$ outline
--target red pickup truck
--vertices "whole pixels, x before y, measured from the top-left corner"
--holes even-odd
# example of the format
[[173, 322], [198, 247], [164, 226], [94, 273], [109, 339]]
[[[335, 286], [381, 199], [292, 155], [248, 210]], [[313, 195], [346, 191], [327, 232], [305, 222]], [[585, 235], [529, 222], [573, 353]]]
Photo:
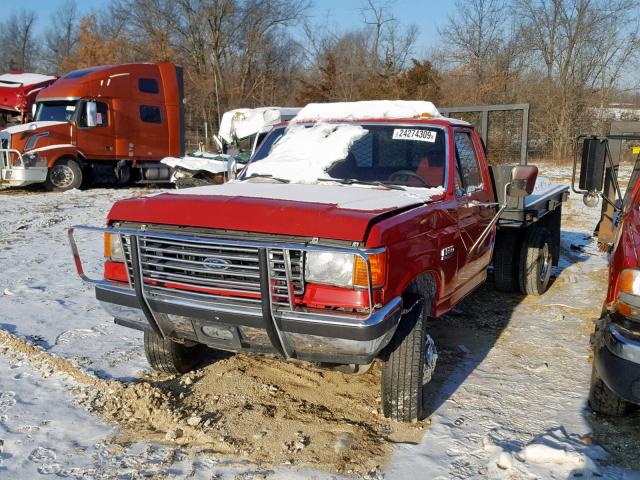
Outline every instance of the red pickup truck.
[[558, 252], [561, 207], [569, 187], [534, 188], [538, 168], [531, 166], [488, 168], [482, 141], [469, 123], [441, 116], [431, 102], [376, 101], [338, 104], [310, 104], [301, 111], [278, 140], [267, 139], [236, 178], [228, 183], [174, 191], [116, 202], [108, 215], [108, 228], [77, 227], [105, 231], [104, 279], [93, 280], [86, 278], [72, 230], [69, 234], [76, 265], [82, 278], [95, 284], [96, 296], [117, 323], [144, 331], [146, 356], [153, 368], [170, 373], [186, 373], [200, 358], [202, 345], [226, 351], [268, 353], [282, 357], [362, 369], [378, 358], [382, 360], [382, 399], [384, 415], [400, 421], [415, 421], [421, 416], [423, 387], [430, 379], [438, 357], [427, 319], [439, 317], [485, 281], [492, 262], [498, 288], [540, 294], [546, 290]]
[[[583, 146], [579, 190], [575, 186], [575, 166], [573, 183], [576, 193], [585, 193], [585, 203], [589, 206], [595, 206], [598, 196], [602, 196], [605, 205], [610, 204], [615, 212], [611, 223], [602, 222], [608, 211], [604, 207], [598, 229], [598, 240], [614, 239], [610, 251], [608, 288], [602, 315], [597, 323], [593, 338], [594, 356], [589, 403], [593, 410], [602, 414], [618, 416], [628, 413], [633, 405], [640, 405], [640, 157], [638, 157], [626, 191], [623, 196], [617, 181], [618, 167], [614, 164], [609, 145], [610, 141], [640, 141], [640, 135], [609, 135], [605, 137], [588, 137], [583, 140]], [[605, 177], [609, 186], [603, 190], [608, 194], [602, 194]]]

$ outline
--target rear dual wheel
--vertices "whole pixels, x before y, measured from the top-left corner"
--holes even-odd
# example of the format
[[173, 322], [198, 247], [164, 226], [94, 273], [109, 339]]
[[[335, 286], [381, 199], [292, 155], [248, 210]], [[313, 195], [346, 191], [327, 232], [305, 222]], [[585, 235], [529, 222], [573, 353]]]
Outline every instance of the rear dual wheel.
[[548, 289], [550, 282], [552, 266], [552, 260], [551, 235], [548, 229], [541, 227], [529, 227], [525, 233], [521, 247], [519, 284], [521, 292], [528, 295], [542, 295]]
[[495, 286], [499, 291], [508, 292], [519, 291], [528, 295], [542, 295], [549, 288], [553, 260], [552, 255], [552, 238], [548, 228], [533, 226], [526, 229], [523, 234], [517, 230], [505, 230], [500, 232], [496, 240], [493, 263]]

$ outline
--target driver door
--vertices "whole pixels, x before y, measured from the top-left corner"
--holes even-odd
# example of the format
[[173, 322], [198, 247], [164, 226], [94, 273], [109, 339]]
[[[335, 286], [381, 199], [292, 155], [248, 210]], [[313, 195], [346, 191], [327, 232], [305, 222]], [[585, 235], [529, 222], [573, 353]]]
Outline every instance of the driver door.
[[108, 103], [101, 101], [96, 101], [95, 125], [90, 126], [93, 122], [88, 121], [89, 113], [87, 109], [88, 102], [83, 100], [80, 104], [80, 110], [78, 113], [77, 122], [76, 145], [88, 158], [95, 159], [112, 159], [115, 157], [114, 152], [114, 129], [113, 120]]
[[494, 236], [489, 235], [478, 248], [471, 252], [471, 247], [480, 237], [482, 233], [496, 213], [496, 206], [489, 207], [485, 204], [493, 202], [492, 191], [486, 170], [481, 167], [487, 163], [481, 163], [480, 159], [484, 160], [484, 156], [473, 131], [469, 129], [455, 129], [454, 133], [455, 147], [455, 168], [456, 196], [458, 216], [459, 239], [458, 254], [458, 278], [456, 288], [462, 297], [486, 278], [486, 270], [491, 260], [492, 247]]

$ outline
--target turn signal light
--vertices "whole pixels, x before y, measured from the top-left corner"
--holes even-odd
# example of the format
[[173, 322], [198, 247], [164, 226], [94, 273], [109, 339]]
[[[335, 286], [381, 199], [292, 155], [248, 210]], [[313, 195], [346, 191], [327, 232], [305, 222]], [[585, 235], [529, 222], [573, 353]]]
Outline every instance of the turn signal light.
[[619, 290], [622, 292], [633, 295], [640, 295], [640, 270], [636, 269], [625, 269], [620, 273], [619, 278]]
[[[371, 274], [372, 287], [376, 288], [384, 285], [386, 270], [386, 252], [371, 254], [368, 255]], [[365, 261], [361, 256], [356, 256], [353, 277], [353, 285], [357, 287], [367, 287], [368, 283], [367, 266]]]

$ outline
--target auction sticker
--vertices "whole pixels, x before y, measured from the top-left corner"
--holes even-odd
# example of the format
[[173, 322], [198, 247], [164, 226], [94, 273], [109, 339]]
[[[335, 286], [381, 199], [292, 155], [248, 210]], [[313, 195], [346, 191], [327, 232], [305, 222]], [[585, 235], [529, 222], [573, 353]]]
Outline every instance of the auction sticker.
[[436, 140], [436, 132], [431, 130], [419, 129], [394, 129], [392, 139], [397, 140], [410, 140], [428, 142], [433, 144]]

